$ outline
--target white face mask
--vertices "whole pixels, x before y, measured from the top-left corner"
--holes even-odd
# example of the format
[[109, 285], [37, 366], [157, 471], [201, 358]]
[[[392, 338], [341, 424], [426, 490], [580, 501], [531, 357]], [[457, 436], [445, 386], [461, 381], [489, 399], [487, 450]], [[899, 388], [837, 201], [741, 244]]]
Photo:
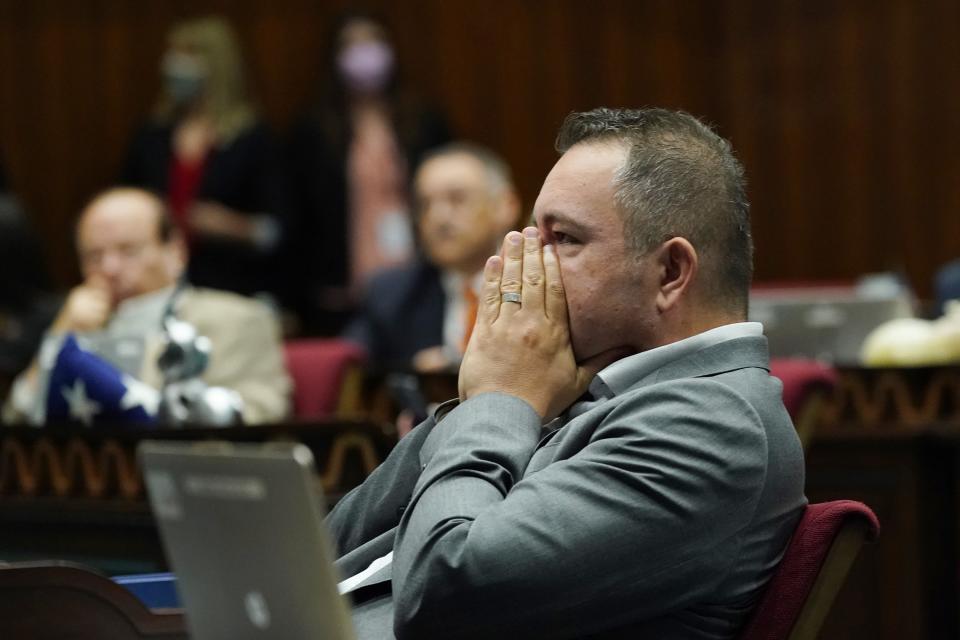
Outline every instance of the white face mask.
[[376, 41], [351, 44], [339, 52], [337, 59], [337, 64], [342, 78], [349, 90], [358, 93], [378, 93], [384, 90], [392, 76], [394, 65], [394, 54], [391, 48], [385, 43]]
[[184, 104], [192, 102], [201, 96], [205, 88], [207, 77], [205, 66], [196, 57], [175, 51], [171, 51], [164, 56], [161, 63], [161, 72], [167, 93], [179, 104]]

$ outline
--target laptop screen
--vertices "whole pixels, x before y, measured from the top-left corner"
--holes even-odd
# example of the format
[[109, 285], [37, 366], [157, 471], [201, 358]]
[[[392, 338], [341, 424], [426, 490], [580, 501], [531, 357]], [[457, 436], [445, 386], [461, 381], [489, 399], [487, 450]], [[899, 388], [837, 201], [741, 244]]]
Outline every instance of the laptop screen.
[[353, 638], [348, 605], [338, 591], [332, 550], [322, 517], [323, 496], [315, 479], [311, 451], [301, 444], [277, 444], [179, 443], [146, 441], [139, 448], [149, 499], [158, 523], [167, 557], [176, 576], [192, 637], [201, 640], [220, 638], [283, 638], [293, 640], [312, 638]]

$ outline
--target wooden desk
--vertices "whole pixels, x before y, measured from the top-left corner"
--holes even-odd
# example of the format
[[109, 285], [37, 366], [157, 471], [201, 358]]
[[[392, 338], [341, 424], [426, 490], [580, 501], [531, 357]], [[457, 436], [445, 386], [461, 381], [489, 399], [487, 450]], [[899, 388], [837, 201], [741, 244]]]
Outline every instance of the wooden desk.
[[955, 367], [908, 369], [840, 369], [840, 381], [807, 453], [807, 496], [814, 502], [845, 498], [863, 501], [875, 511], [882, 525], [879, 541], [865, 546], [822, 629], [821, 638], [960, 638], [960, 587], [960, 500], [960, 369]]
[[958, 546], [956, 484], [960, 474], [957, 442], [943, 440], [932, 434], [912, 434], [878, 437], [872, 434], [820, 438], [810, 449], [807, 460], [807, 496], [813, 503], [842, 498], [857, 499], [871, 506], [881, 522], [881, 533], [877, 543], [865, 545], [821, 632], [821, 638], [957, 638], [957, 550]]
[[[960, 369], [905, 370], [841, 370], [841, 382], [816, 433], [807, 458], [807, 493], [812, 502], [848, 498], [864, 501], [877, 513], [882, 527], [879, 541], [865, 547], [824, 626], [821, 638], [960, 638], [960, 403]], [[8, 429], [0, 433], [0, 560], [53, 557], [80, 561], [111, 573], [139, 573], [166, 569], [153, 523], [145, 504], [131, 451], [144, 436], [180, 439], [220, 438], [251, 441], [281, 438], [301, 440], [313, 450], [322, 469], [329, 469], [337, 438], [359, 433], [370, 446], [345, 446], [355, 441], [341, 439], [342, 474], [326, 476], [325, 485], [332, 490], [345, 490], [362, 479], [369, 465], [365, 451], [374, 450], [380, 460], [395, 442], [390, 430], [368, 423], [342, 422], [233, 429], [156, 432]], [[13, 441], [27, 453], [20, 455], [32, 461], [32, 475], [21, 475], [9, 450]], [[439, 376], [437, 395], [447, 396], [454, 378]], [[89, 454], [68, 456], [77, 441], [86, 445]], [[60, 453], [60, 472], [54, 472], [50, 449]]]
[[40, 429], [11, 427], [0, 430], [0, 561], [55, 559], [69, 560], [95, 567], [109, 574], [140, 573], [167, 570], [156, 528], [145, 498], [141, 476], [135, 455], [136, 445], [143, 439], [199, 440], [218, 439], [239, 442], [262, 442], [270, 440], [301, 441], [311, 449], [318, 464], [318, 480], [331, 504], [366, 477], [390, 451], [396, 440], [391, 427], [365, 421], [332, 421], [221, 429], [156, 430], [49, 428]]

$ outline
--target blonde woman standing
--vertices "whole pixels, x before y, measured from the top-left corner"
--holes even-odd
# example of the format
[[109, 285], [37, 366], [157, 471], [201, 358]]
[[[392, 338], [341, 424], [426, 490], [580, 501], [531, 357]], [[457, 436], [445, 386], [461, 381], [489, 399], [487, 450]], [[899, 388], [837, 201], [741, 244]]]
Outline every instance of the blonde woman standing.
[[168, 46], [160, 64], [162, 88], [151, 119], [136, 134], [130, 147], [121, 182], [153, 190], [167, 200], [173, 219], [188, 239], [190, 255], [188, 273], [193, 284], [244, 293], [275, 293], [277, 283], [272, 280], [282, 236], [286, 194], [275, 141], [258, 116], [246, 87], [239, 43], [230, 25], [220, 17], [208, 17], [179, 23], [169, 31]]

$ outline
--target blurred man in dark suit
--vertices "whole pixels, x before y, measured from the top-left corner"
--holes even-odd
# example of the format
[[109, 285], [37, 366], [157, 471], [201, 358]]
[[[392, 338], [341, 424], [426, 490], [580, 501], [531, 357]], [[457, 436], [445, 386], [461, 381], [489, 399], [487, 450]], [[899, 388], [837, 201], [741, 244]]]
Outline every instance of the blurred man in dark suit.
[[469, 143], [456, 143], [438, 149], [429, 154], [417, 170], [414, 181], [415, 211], [421, 256], [410, 265], [381, 272], [370, 281], [362, 310], [347, 329], [346, 336], [362, 344], [368, 351], [372, 362], [385, 367], [412, 368], [422, 372], [456, 368], [461, 358], [476, 316], [477, 298], [485, 261], [505, 232], [516, 224], [519, 213], [519, 201], [513, 187], [508, 166], [490, 150]]

